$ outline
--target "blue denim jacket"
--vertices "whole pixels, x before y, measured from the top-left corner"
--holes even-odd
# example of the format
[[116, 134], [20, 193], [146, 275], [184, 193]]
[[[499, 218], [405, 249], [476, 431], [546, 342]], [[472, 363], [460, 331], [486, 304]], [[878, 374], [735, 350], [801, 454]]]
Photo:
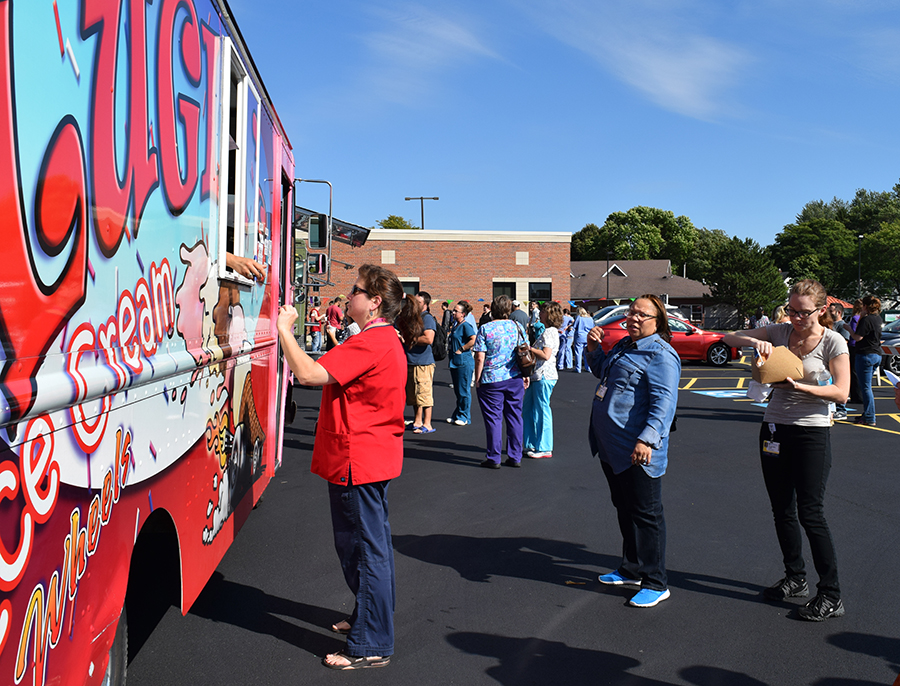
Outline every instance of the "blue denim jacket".
[[638, 440], [646, 442], [653, 449], [650, 464], [642, 466], [648, 475], [655, 478], [663, 475], [666, 470], [669, 432], [676, 410], [681, 363], [675, 350], [656, 333], [633, 342], [629, 336], [616, 344], [607, 356], [599, 346], [594, 352], [586, 354], [590, 371], [608, 388], [602, 401], [598, 396], [600, 385], [593, 401], [589, 437], [591, 452], [612, 466], [614, 473], [620, 473], [632, 466], [631, 455]]

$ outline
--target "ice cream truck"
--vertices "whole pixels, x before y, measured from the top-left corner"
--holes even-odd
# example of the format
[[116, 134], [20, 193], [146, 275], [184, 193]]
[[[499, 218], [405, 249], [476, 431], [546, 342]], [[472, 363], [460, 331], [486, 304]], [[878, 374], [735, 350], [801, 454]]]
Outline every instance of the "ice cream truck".
[[0, 467], [0, 684], [123, 684], [130, 624], [140, 621], [154, 578], [174, 569], [176, 602], [186, 614], [280, 465], [289, 375], [280, 354], [274, 322], [279, 305], [291, 301], [294, 161], [290, 144], [225, 0], [0, 0]]

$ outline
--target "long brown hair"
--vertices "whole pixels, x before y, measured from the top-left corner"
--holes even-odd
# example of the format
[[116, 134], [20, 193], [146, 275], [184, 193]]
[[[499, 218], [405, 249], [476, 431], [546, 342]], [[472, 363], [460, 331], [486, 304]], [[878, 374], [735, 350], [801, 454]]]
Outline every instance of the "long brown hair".
[[424, 325], [418, 301], [412, 297], [407, 297], [399, 280], [394, 273], [380, 266], [368, 264], [359, 266], [358, 272], [371, 299], [378, 295], [381, 299], [381, 303], [378, 314], [389, 322], [393, 322], [407, 346], [424, 332]]
[[872, 295], [868, 295], [863, 298], [863, 304], [865, 309], [868, 314], [878, 314], [881, 310], [881, 300], [876, 296]]

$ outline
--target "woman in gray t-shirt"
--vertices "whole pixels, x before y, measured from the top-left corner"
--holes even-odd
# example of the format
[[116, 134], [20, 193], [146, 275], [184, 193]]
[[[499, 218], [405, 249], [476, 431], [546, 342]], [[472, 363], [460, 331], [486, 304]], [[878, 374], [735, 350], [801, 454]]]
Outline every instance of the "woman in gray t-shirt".
[[830, 328], [832, 321], [826, 310], [826, 291], [817, 281], [805, 280], [792, 286], [787, 311], [791, 322], [727, 334], [723, 341], [730, 346], [752, 346], [765, 358], [778, 345], [786, 346], [803, 361], [804, 377], [775, 384], [764, 418], [759, 439], [762, 470], [774, 517], [776, 532], [783, 555], [786, 577], [764, 591], [765, 598], [776, 601], [809, 595], [802, 549], [801, 527], [805, 531], [819, 578], [816, 597], [798, 610], [802, 619], [817, 621], [844, 615], [839, 586], [834, 544], [824, 515], [824, 494], [831, 463], [829, 402], [844, 402], [849, 394], [850, 370], [846, 341]]

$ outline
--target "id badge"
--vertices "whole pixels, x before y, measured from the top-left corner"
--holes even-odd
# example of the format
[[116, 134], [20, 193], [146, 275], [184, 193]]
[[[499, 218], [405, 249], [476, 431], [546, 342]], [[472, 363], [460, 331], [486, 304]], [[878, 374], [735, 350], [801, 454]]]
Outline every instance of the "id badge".
[[772, 455], [780, 455], [780, 444], [779, 442], [763, 440], [763, 452]]
[[598, 386], [595, 396], [602, 401], [605, 396], [607, 391], [607, 387], [603, 384]]

